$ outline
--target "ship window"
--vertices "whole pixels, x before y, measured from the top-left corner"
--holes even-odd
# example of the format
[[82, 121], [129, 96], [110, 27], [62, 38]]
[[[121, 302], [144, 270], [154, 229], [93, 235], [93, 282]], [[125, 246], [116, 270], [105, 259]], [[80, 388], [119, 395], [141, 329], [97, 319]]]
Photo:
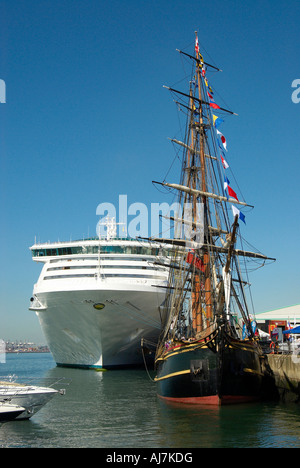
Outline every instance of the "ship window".
[[[77, 246], [54, 248], [50, 248], [38, 249], [32, 250], [32, 257], [55, 256], [75, 255], [82, 254], [99, 254], [99, 245], [95, 245], [91, 246]], [[148, 255], [155, 256], [159, 255], [159, 248], [154, 248], [141, 246], [123, 245], [125, 246], [107, 245], [100, 245], [100, 254], [116, 254], [139, 255]]]
[[[139, 269], [148, 270], [164, 270], [164, 268], [163, 267], [153, 266], [134, 265], [130, 265], [126, 264], [127, 265], [109, 264], [111, 265], [100, 264], [100, 268], [103, 269], [109, 269], [113, 270], [118, 269], [132, 269], [141, 270]], [[74, 266], [67, 266], [55, 267], [51, 267], [47, 269], [47, 272], [52, 271], [72, 270], [89, 269], [94, 269], [98, 268], [98, 265], [78, 265]]]
[[62, 279], [79, 278], [88, 278], [95, 277], [95, 275], [93, 274], [76, 274], [72, 275], [62, 275], [50, 276], [44, 277], [44, 280], [57, 279]]
[[[105, 274], [104, 277], [119, 278], [129, 278], [127, 279], [135, 278], [154, 279], [161, 280], [165, 280], [164, 276], [153, 275], [133, 274]], [[84, 278], [88, 278], [95, 277], [95, 275], [93, 274], [76, 274], [72, 275], [62, 275], [48, 276], [44, 277], [44, 280], [59, 279], [65, 279]]]

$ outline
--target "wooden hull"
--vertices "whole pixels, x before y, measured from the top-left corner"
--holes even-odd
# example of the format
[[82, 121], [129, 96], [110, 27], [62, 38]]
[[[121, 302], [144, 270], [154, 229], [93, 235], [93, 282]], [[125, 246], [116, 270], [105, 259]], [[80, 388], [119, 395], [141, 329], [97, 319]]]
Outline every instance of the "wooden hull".
[[156, 378], [158, 395], [163, 399], [180, 403], [211, 405], [217, 405], [243, 403], [258, 400], [261, 396], [263, 375], [261, 369], [259, 348], [255, 342], [247, 341], [240, 341], [227, 337], [217, 346], [213, 346], [204, 342], [189, 343], [179, 343], [156, 360], [156, 366], [157, 374]]

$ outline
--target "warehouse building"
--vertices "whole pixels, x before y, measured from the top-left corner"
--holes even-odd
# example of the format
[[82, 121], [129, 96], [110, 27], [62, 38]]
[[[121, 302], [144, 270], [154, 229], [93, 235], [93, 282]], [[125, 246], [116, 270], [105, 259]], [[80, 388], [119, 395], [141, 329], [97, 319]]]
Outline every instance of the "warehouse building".
[[296, 326], [300, 325], [300, 304], [290, 306], [286, 307], [268, 311], [269, 312], [256, 313], [256, 319], [258, 328], [271, 335], [272, 331], [276, 328], [282, 329], [282, 331], [287, 329], [296, 327]]

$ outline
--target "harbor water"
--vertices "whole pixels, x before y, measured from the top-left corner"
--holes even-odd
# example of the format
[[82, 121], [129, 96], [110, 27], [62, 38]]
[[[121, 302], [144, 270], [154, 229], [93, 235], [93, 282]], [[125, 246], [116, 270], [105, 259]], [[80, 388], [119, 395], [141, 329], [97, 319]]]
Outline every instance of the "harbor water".
[[190, 406], [172, 406], [158, 399], [152, 373], [148, 374], [145, 369], [133, 370], [120, 370], [101, 372], [56, 367], [51, 354], [6, 354], [6, 363], [0, 364], [0, 380], [5, 376], [14, 374], [21, 379], [41, 378], [52, 379], [63, 377], [70, 380], [65, 396], [57, 395], [30, 420], [10, 422], [0, 425], [0, 448], [104, 448], [108, 449], [149, 448], [155, 449], [206, 448], [300, 448], [300, 404], [292, 403], [287, 404], [270, 402], [214, 408]]

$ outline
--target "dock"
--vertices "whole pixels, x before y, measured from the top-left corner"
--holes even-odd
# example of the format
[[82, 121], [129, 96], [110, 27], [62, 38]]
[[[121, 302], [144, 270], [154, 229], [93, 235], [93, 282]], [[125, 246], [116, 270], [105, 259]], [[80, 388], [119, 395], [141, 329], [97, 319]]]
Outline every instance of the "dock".
[[270, 398], [278, 399], [284, 402], [300, 402], [300, 355], [292, 353], [293, 354], [265, 354], [263, 358], [263, 368], [265, 376], [264, 395], [266, 398]]

